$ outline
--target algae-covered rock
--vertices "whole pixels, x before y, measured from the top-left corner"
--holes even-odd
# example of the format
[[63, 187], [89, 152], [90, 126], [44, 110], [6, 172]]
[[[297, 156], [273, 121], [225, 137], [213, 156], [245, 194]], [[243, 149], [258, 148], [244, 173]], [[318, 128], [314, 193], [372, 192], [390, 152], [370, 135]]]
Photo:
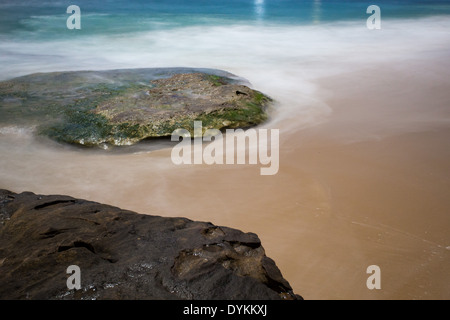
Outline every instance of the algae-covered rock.
[[260, 124], [267, 119], [266, 110], [271, 100], [267, 96], [244, 85], [242, 80], [231, 74], [219, 70], [201, 69], [179, 69], [148, 69], [64, 72], [35, 74], [0, 82], [0, 125], [13, 122], [28, 125], [32, 124], [38, 128], [38, 132], [60, 142], [90, 146], [103, 144], [118, 145], [130, 145], [148, 138], [170, 136], [175, 129], [187, 129], [194, 137], [194, 121], [202, 121], [203, 130], [211, 129], [244, 128]]

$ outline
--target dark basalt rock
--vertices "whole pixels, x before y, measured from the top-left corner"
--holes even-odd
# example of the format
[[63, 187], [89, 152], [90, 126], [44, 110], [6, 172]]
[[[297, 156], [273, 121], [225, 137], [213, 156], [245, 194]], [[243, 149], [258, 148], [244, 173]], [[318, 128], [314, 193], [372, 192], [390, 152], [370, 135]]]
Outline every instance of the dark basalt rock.
[[114, 146], [131, 145], [147, 138], [168, 137], [177, 129], [186, 129], [194, 137], [194, 121], [202, 121], [203, 132], [209, 129], [244, 128], [258, 125], [267, 119], [266, 110], [272, 100], [260, 92], [250, 89], [244, 80], [224, 71], [208, 69], [167, 68], [165, 69], [143, 69], [39, 73], [0, 82], [0, 123], [37, 126], [38, 132], [60, 142], [86, 146]]
[[[106, 205], [59, 195], [43, 196], [27, 193], [16, 194], [5, 190], [0, 190], [0, 299], [252, 299], [302, 299], [293, 293], [289, 284], [282, 276], [274, 261], [267, 257], [257, 235], [203, 222], [196, 222], [183, 218], [171, 218], [143, 215]], [[69, 290], [66, 285], [67, 277], [66, 270], [71, 265], [80, 266], [82, 288]]]

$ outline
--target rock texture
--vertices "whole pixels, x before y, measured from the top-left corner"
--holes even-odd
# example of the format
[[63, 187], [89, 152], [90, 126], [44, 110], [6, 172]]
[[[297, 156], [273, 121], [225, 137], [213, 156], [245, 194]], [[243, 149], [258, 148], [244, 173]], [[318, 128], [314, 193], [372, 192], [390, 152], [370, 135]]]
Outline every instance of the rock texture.
[[[0, 189], [0, 299], [299, 299], [272, 260], [266, 256], [257, 235], [203, 222], [196, 222], [183, 218], [167, 218], [140, 214], [105, 205], [64, 196], [43, 196], [30, 193], [17, 194]], [[66, 271], [71, 264], [81, 268], [81, 290], [67, 289], [66, 282], [69, 275]]]
[[23, 125], [37, 125], [40, 133], [61, 142], [88, 146], [117, 145], [131, 145], [148, 138], [163, 137], [169, 136], [177, 129], [186, 129], [194, 137], [194, 121], [202, 121], [203, 131], [210, 129], [243, 128], [254, 126], [261, 123], [267, 119], [266, 110], [272, 100], [260, 92], [250, 89], [242, 79], [220, 70], [200, 69], [170, 69], [146, 69], [42, 73], [30, 75], [0, 82], [0, 124], [18, 122]]

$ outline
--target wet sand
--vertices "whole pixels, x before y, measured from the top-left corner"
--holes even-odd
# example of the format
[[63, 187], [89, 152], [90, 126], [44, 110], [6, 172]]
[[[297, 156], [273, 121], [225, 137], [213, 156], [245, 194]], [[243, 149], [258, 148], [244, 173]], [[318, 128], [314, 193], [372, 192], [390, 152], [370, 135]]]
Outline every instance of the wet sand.
[[[444, 58], [438, 62], [415, 60], [413, 69], [410, 62], [396, 65], [381, 64], [324, 78], [317, 78], [315, 83], [319, 89], [317, 104], [330, 108], [315, 125], [297, 125], [296, 117], [273, 120], [265, 127], [280, 128], [280, 170], [276, 176], [259, 176], [259, 166], [244, 165], [226, 166], [176, 166], [171, 163], [169, 149], [137, 154], [117, 154], [85, 152], [34, 139], [28, 135], [0, 135], [1, 187], [17, 192], [28, 191], [45, 194], [65, 194], [113, 205], [143, 213], [166, 216], [181, 216], [236, 228], [259, 235], [269, 257], [273, 258], [296, 292], [308, 299], [450, 299], [450, 213], [450, 90], [449, 63]], [[381, 290], [368, 290], [366, 285], [368, 265], [378, 265], [381, 269]]]

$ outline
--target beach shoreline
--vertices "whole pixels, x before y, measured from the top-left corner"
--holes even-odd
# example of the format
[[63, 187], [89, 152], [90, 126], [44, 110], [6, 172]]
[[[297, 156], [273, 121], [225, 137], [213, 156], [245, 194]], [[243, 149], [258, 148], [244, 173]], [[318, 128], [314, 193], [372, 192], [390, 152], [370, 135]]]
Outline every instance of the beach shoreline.
[[[234, 39], [224, 51], [213, 41], [217, 29], [187, 40], [188, 32], [177, 30], [182, 43], [171, 46], [186, 48], [195, 39], [199, 47], [182, 56], [175, 50], [166, 58], [167, 47], [157, 41], [155, 53], [139, 54], [134, 61], [124, 60], [124, 68], [136, 63], [138, 68], [154, 54], [156, 63], [163, 65], [175, 60], [182, 65], [199, 65], [199, 58], [195, 54], [212, 45], [213, 50], [203, 56], [206, 66], [222, 69], [247, 78], [258, 89], [275, 99], [280, 104], [263, 128], [280, 128], [280, 165], [278, 174], [270, 177], [260, 176], [258, 167], [247, 165], [210, 166], [206, 165], [176, 166], [170, 160], [170, 149], [124, 154], [88, 152], [53, 145], [23, 128], [13, 128], [0, 133], [0, 187], [16, 192], [30, 191], [41, 194], [64, 194], [152, 215], [180, 216], [257, 233], [265, 245], [267, 255], [273, 258], [293, 289], [307, 299], [448, 299], [450, 295], [450, 258], [448, 228], [450, 224], [448, 191], [450, 186], [450, 81], [448, 55], [450, 51], [443, 23], [449, 20], [442, 17], [435, 33], [432, 18], [427, 18], [423, 30], [408, 29], [415, 25], [402, 22], [372, 37], [357, 27], [332, 30], [318, 27], [297, 28], [277, 38], [280, 30], [273, 30], [255, 39], [256, 29], [231, 29], [224, 39]], [[366, 268], [371, 265], [381, 266], [382, 290], [368, 290]], [[299, 31], [310, 51], [305, 52], [300, 44], [280, 45]], [[120, 64], [126, 52], [99, 65], [113, 67]], [[78, 68], [86, 69], [103, 56], [99, 54], [91, 62]], [[235, 62], [232, 57], [234, 50], [243, 52]], [[54, 69], [62, 65], [50, 63], [42, 69]], [[246, 48], [250, 38], [257, 48]], [[87, 49], [77, 61], [92, 53]], [[124, 47], [122, 40], [115, 45]], [[272, 50], [260, 51], [270, 46]]]

